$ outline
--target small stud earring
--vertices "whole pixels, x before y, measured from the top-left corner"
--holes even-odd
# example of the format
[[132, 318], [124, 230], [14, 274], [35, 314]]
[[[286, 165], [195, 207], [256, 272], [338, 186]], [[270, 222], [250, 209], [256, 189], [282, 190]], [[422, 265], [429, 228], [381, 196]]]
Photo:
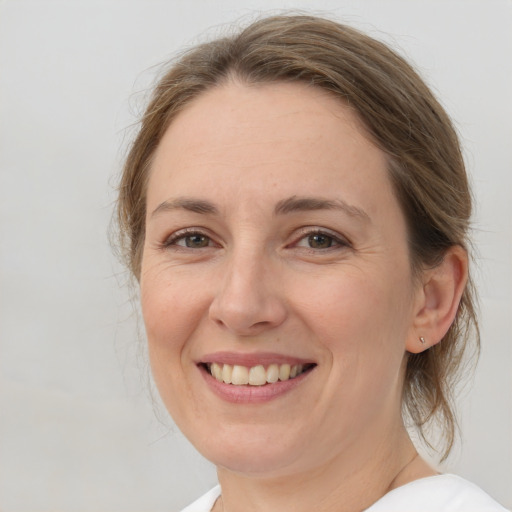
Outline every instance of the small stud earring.
[[427, 343], [426, 342], [425, 338], [423, 337], [419, 337], [419, 341], [423, 344]]

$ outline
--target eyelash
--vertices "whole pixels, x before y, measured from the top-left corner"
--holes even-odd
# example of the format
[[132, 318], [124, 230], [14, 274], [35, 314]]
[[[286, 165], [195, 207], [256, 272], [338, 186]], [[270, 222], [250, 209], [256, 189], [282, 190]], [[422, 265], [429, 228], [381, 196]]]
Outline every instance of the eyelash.
[[[314, 228], [303, 228], [295, 241], [288, 245], [287, 248], [299, 247], [312, 252], [323, 252], [331, 250], [335, 250], [341, 248], [351, 248], [352, 244], [346, 239], [324, 229]], [[200, 229], [196, 228], [187, 228], [174, 233], [161, 244], [162, 248], [177, 247], [183, 249], [199, 249], [208, 248], [217, 245], [210, 236]], [[299, 246], [300, 242], [314, 236], [324, 237], [329, 240], [330, 246], [322, 248], [317, 248], [306, 246]], [[201, 247], [189, 247], [185, 245], [178, 245], [178, 242], [195, 236], [203, 237], [208, 240], [208, 245]]]
[[[164, 249], [172, 246], [177, 247], [184, 249], [194, 249], [185, 245], [178, 245], [177, 241], [178, 242], [194, 236], [208, 238], [209, 242], [213, 242], [212, 237], [211, 237], [203, 231], [197, 228], [187, 228], [174, 233], [169, 237], [161, 244]], [[208, 245], [203, 248], [211, 247], [211, 245]]]
[[[352, 244], [347, 239], [327, 230], [318, 228], [302, 228], [300, 235], [291, 245], [293, 247], [302, 247], [306, 250], [314, 252], [322, 252], [344, 248], [351, 248]], [[324, 248], [315, 248], [308, 246], [299, 246], [298, 244], [302, 241], [314, 236], [320, 236], [331, 240], [331, 245]]]

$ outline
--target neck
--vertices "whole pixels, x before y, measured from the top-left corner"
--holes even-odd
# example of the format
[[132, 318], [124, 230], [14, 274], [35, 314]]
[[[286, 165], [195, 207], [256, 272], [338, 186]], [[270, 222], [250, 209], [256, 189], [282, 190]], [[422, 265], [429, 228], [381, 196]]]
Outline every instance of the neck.
[[359, 444], [356, 453], [350, 453], [350, 449], [336, 455], [323, 466], [313, 467], [301, 473], [293, 472], [265, 477], [235, 473], [219, 467], [218, 474], [222, 490], [222, 496], [214, 507], [214, 512], [257, 512], [271, 510], [302, 512], [350, 512], [363, 511], [392, 489], [419, 478], [436, 474], [418, 455], [403, 427], [394, 436], [362, 453]]

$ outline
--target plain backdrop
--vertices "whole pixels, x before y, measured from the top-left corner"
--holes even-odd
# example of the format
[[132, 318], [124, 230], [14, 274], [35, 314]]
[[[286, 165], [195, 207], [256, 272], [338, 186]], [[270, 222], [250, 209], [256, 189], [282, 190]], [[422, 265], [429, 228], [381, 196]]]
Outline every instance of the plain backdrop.
[[115, 195], [114, 186], [131, 129], [159, 65], [180, 49], [205, 39], [205, 32], [218, 33], [225, 24], [242, 17], [242, 23], [264, 11], [296, 8], [336, 17], [382, 39], [413, 61], [454, 119], [460, 133], [476, 194], [475, 239], [478, 252], [477, 283], [481, 293], [482, 356], [472, 387], [466, 386], [460, 403], [463, 437], [444, 468], [474, 481], [507, 506], [512, 508], [512, 205], [512, 4], [510, 0], [309, 1], [190, 0], [54, 1], [0, 0], [0, 511], [5, 512], [177, 511], [215, 483], [215, 470], [196, 454], [151, 397], [143, 348], [144, 338], [134, 312], [125, 273], [112, 256], [108, 241], [108, 227]]

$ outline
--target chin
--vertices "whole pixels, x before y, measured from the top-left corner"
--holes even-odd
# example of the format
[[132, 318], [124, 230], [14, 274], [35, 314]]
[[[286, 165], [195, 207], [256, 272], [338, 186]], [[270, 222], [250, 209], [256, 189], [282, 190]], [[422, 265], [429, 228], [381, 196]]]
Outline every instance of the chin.
[[297, 460], [296, 456], [284, 456], [280, 453], [269, 453], [267, 450], [262, 457], [260, 450], [259, 454], [236, 453], [212, 455], [209, 459], [219, 468], [235, 473], [255, 478], [274, 478], [282, 476], [292, 472], [296, 464]]
[[[302, 443], [292, 443], [290, 439], [281, 434], [277, 435], [265, 434], [266, 429], [243, 426], [241, 433], [227, 432], [215, 435], [207, 439], [205, 443], [199, 443], [194, 439], [190, 439], [202, 455], [218, 467], [233, 472], [256, 477], [285, 475], [291, 468], [296, 467], [303, 455], [301, 448]], [[212, 437], [216, 438], [212, 444]]]

